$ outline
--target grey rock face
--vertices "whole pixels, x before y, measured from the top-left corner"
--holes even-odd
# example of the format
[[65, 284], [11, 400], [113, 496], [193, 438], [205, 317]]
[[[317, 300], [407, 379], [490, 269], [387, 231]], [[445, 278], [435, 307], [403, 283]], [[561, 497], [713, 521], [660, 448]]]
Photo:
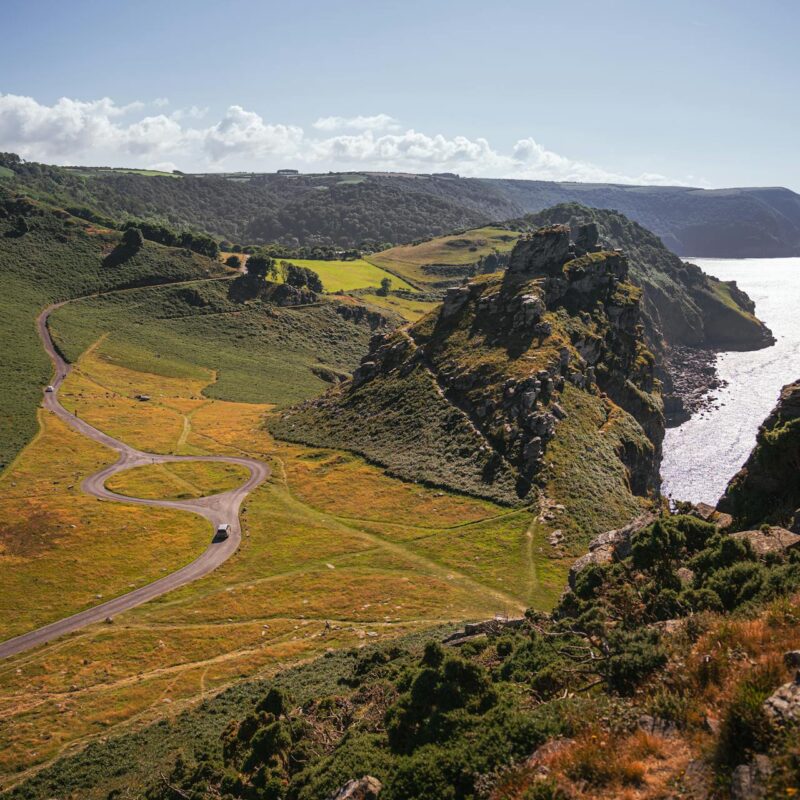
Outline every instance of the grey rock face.
[[441, 319], [447, 319], [455, 315], [456, 312], [463, 307], [469, 298], [470, 292], [469, 287], [452, 287], [447, 290], [445, 296], [440, 313]]
[[513, 250], [508, 269], [510, 273], [554, 274], [560, 271], [561, 267], [570, 257], [570, 229], [563, 225], [556, 225], [540, 229], [529, 236], [521, 240]]

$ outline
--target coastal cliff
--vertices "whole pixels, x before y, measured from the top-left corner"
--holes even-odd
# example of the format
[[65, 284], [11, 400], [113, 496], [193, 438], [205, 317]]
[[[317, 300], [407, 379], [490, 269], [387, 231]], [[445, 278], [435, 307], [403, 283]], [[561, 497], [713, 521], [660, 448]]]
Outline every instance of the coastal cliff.
[[[280, 437], [316, 445], [352, 449], [400, 476], [512, 504], [531, 502], [541, 493], [573, 510], [588, 534], [596, 515], [598, 526], [625, 520], [641, 511], [641, 500], [659, 491], [659, 465], [664, 426], [660, 390], [654, 375], [654, 359], [644, 343], [640, 312], [641, 291], [628, 281], [628, 261], [622, 253], [601, 250], [593, 227], [578, 229], [573, 243], [567, 226], [556, 224], [523, 237], [512, 252], [507, 271], [479, 276], [465, 285], [449, 289], [442, 305], [409, 328], [376, 336], [352, 380], [271, 420], [271, 430]], [[577, 480], [575, 466], [579, 459], [590, 478]]]

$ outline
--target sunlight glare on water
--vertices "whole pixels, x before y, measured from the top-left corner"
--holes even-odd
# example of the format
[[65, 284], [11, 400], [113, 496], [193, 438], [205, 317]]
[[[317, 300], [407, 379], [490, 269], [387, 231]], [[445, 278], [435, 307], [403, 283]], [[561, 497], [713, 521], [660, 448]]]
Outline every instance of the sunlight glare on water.
[[800, 378], [800, 258], [773, 259], [690, 259], [706, 272], [723, 280], [735, 280], [756, 304], [756, 313], [770, 328], [778, 342], [773, 346], [759, 351], [721, 353], [717, 363], [719, 375], [728, 385], [713, 393], [720, 407], [703, 412], [678, 427], [667, 430], [662, 464], [663, 492], [674, 499], [715, 504], [732, 476], [738, 471], [753, 447], [758, 427], [775, 405], [782, 386]]

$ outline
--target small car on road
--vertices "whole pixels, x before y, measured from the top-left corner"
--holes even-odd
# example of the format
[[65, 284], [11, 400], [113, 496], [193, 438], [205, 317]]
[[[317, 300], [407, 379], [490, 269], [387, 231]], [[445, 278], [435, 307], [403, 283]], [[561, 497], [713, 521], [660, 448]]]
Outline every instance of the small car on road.
[[54, 392], [55, 390], [54, 386], [52, 385], [47, 385], [45, 391], [45, 392], [50, 393]]
[[214, 538], [215, 542], [227, 540], [230, 534], [230, 530], [231, 526], [227, 523], [222, 523], [217, 526], [216, 532]]

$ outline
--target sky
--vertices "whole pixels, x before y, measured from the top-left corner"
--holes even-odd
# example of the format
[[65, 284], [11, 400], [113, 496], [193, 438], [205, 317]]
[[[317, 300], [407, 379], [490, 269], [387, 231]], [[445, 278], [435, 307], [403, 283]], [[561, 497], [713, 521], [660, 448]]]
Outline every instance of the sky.
[[0, 57], [0, 149], [46, 163], [149, 167], [199, 172], [296, 168], [306, 172], [377, 170], [417, 172], [450, 171], [469, 176], [691, 185], [708, 187], [784, 185], [800, 192], [800, 106], [798, 102], [800, 3], [796, 0], [548, 0], [401, 0], [215, 0], [3, 0]]

